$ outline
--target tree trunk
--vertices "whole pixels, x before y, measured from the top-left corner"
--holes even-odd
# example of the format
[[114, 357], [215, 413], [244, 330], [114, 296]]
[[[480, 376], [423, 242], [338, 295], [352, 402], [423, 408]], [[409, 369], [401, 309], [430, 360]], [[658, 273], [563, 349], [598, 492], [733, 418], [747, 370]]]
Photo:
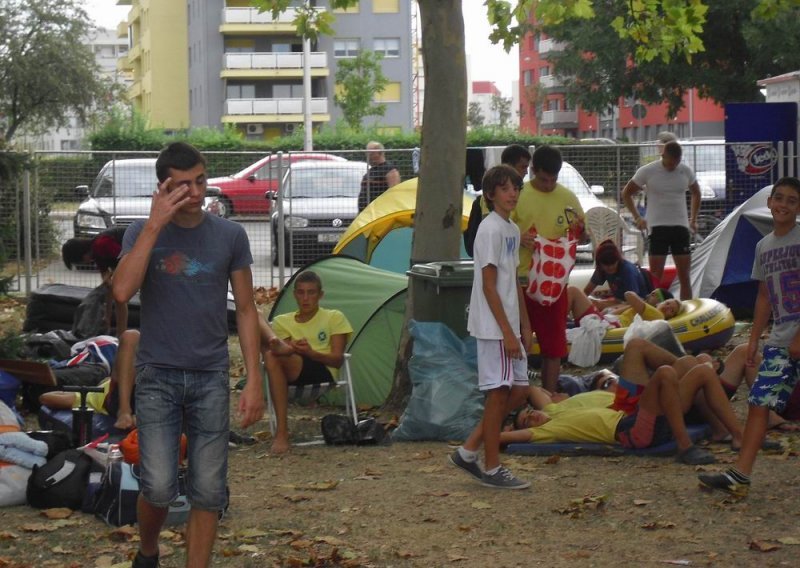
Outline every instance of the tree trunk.
[[[463, 186], [465, 173], [466, 147], [467, 87], [464, 29], [461, 0], [419, 0], [424, 66], [425, 93], [421, 142], [421, 158], [411, 259], [411, 264], [434, 261], [459, 259]], [[384, 406], [385, 409], [399, 412], [405, 408], [411, 389], [407, 363], [411, 353], [407, 324], [412, 317], [423, 321], [430, 319], [428, 314], [420, 313], [414, 308], [415, 280], [410, 277], [406, 319], [400, 344], [392, 389]]]

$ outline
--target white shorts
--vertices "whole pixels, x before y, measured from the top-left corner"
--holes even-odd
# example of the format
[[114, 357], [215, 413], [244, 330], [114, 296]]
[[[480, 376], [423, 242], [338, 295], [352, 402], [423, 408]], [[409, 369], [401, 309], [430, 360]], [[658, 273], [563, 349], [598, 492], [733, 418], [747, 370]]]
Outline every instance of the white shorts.
[[503, 340], [477, 339], [478, 385], [481, 391], [491, 390], [502, 387], [523, 386], [528, 386], [529, 382], [527, 374], [527, 358], [517, 359], [509, 358], [505, 353]]

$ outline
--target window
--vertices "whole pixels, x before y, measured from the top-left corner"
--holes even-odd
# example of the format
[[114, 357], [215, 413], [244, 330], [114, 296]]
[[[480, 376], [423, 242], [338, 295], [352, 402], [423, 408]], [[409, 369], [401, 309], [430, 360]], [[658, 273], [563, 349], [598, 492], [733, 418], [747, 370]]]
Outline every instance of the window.
[[400, 38], [376, 38], [374, 41], [373, 51], [377, 53], [381, 53], [385, 58], [395, 58], [400, 56]]
[[552, 99], [547, 101], [547, 110], [556, 111], [560, 110], [560, 100], [558, 99]]
[[230, 99], [234, 99], [255, 98], [255, 85], [246, 85], [228, 84], [226, 91], [226, 98]]
[[359, 13], [360, 9], [360, 2], [355, 2], [354, 5], [346, 8], [334, 8], [332, 11], [337, 14], [355, 14]]
[[374, 100], [379, 103], [394, 102], [400, 102], [400, 90], [401, 82], [389, 82], [383, 90], [379, 93], [377, 93]]
[[399, 13], [399, 0], [373, 0], [373, 13]]
[[548, 66], [544, 66], [540, 68], [539, 76], [542, 77], [549, 76], [550, 74], [550, 70]]
[[341, 39], [339, 40], [334, 40], [334, 58], [356, 57], [359, 53], [360, 49], [360, 40], [356, 39]]
[[523, 82], [524, 86], [530, 86], [533, 82], [534, 77], [533, 76], [533, 70], [525, 70], [523, 73]]

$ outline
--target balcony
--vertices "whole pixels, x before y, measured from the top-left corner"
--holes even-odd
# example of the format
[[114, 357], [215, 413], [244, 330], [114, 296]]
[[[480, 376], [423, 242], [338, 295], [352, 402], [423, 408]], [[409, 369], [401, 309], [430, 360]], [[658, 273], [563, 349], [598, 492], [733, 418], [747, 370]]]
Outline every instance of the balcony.
[[548, 38], [540, 41], [538, 50], [540, 55], [544, 56], [546, 54], [556, 52], [560, 52], [564, 50], [566, 46], [565, 43], [557, 41], [553, 39]]
[[297, 10], [290, 8], [281, 14], [274, 20], [270, 11], [260, 12], [255, 8], [241, 7], [223, 8], [222, 21], [219, 31], [224, 34], [234, 35], [239, 34], [262, 33], [290, 33], [296, 36], [296, 28], [293, 23]]
[[[241, 78], [302, 77], [303, 67], [303, 53], [263, 52], [261, 53], [226, 53], [223, 57], [223, 69], [220, 76], [224, 79]], [[312, 52], [310, 56], [311, 77], [325, 77], [329, 75], [329, 70], [327, 66], [327, 54], [323, 52]]]
[[540, 126], [544, 128], [576, 128], [578, 125], [577, 111], [562, 111], [549, 110], [543, 111], [540, 121]]
[[[222, 121], [230, 123], [261, 122], [301, 122], [303, 118], [303, 98], [277, 98], [275, 99], [226, 99], [224, 115]], [[311, 98], [311, 105], [312, 120], [319, 122], [331, 120], [328, 111], [328, 100], [324, 98]]]
[[539, 84], [542, 88], [551, 90], [564, 89], [564, 83], [562, 79], [558, 76], [554, 74], [549, 75], [541, 76], [539, 80]]
[[136, 44], [128, 51], [127, 56], [127, 62], [131, 65], [138, 59], [140, 59], [142, 51], [141, 44]]

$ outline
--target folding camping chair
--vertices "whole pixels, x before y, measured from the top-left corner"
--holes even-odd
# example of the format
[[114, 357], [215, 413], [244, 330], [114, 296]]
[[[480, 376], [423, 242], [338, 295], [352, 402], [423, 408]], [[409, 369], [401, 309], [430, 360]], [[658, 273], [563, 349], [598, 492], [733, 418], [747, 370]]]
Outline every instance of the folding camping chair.
[[[351, 353], [344, 353], [344, 362], [339, 371], [338, 379], [328, 382], [298, 386], [288, 385], [288, 402], [297, 402], [314, 401], [323, 395], [339, 387], [344, 387], [345, 406], [347, 414], [353, 421], [354, 425], [358, 423], [358, 418], [350, 366]], [[274, 436], [277, 426], [276, 420], [268, 383], [265, 383], [266, 396], [270, 427], [270, 431]], [[264, 380], [269, 381], [264, 368]]]
[[[585, 213], [585, 224], [590, 236], [593, 252], [603, 240], [610, 239], [617, 245], [621, 252], [632, 249], [636, 258], [635, 262], [641, 266], [644, 259], [645, 240], [642, 232], [629, 226], [623, 218], [615, 211], [607, 206], [589, 208]], [[625, 247], [626, 236], [634, 239], [634, 247]]]

